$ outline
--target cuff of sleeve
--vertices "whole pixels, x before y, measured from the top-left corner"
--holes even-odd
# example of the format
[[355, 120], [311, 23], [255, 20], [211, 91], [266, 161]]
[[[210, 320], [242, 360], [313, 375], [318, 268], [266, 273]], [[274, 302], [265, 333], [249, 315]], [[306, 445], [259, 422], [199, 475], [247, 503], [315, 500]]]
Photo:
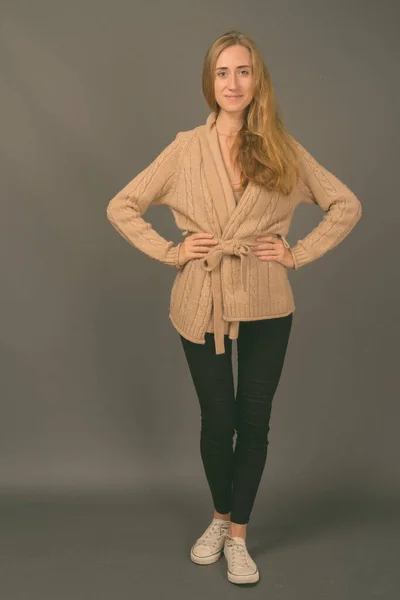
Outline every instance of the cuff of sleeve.
[[183, 266], [184, 265], [180, 265], [179, 260], [179, 252], [181, 244], [182, 243], [178, 243], [173, 249], [173, 263], [175, 267], [179, 270], [182, 270]]
[[310, 261], [309, 255], [299, 240], [294, 246], [290, 248], [293, 257], [294, 263], [294, 270], [296, 270]]

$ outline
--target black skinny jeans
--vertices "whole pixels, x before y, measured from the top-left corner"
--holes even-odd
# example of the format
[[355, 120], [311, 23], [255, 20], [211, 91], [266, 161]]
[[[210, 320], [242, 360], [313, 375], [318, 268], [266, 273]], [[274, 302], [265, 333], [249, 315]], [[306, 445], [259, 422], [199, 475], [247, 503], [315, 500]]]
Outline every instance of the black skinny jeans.
[[[225, 354], [215, 355], [214, 334], [205, 333], [206, 344], [195, 344], [179, 334], [200, 405], [201, 415], [200, 452], [206, 476], [216, 511], [223, 514], [231, 512], [230, 521], [240, 524], [248, 523], [266, 462], [272, 401], [280, 379], [292, 324], [293, 313], [283, 317], [240, 322], [237, 344], [238, 375], [237, 393], [235, 397], [232, 361], [232, 341], [225, 333]], [[233, 438], [236, 430], [237, 436], [234, 449]]]

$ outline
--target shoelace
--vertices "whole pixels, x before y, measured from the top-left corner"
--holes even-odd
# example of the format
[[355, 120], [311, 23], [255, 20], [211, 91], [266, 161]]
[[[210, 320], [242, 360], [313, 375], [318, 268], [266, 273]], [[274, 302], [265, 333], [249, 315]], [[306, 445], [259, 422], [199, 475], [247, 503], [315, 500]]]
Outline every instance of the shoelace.
[[229, 527], [222, 524], [215, 523], [210, 525], [208, 529], [199, 540], [197, 543], [200, 544], [209, 546], [214, 547], [218, 540], [214, 539], [214, 540], [208, 539], [218, 531], [219, 536], [225, 535]]
[[234, 541], [229, 539], [225, 542], [232, 548], [232, 567], [237, 566], [245, 566], [248, 568], [253, 568], [253, 565], [249, 564], [247, 552], [245, 546]]

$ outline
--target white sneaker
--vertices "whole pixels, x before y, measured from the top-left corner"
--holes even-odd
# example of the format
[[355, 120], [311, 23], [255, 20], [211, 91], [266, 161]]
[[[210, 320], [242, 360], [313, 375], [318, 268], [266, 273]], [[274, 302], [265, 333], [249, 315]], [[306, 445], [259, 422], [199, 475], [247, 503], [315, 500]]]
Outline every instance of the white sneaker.
[[232, 537], [227, 534], [225, 537], [224, 552], [228, 565], [227, 576], [229, 581], [239, 584], [254, 583], [259, 580], [259, 572], [256, 564], [250, 556], [247, 550], [246, 541], [241, 537], [236, 536]]
[[230, 522], [225, 520], [214, 517], [212, 521], [200, 538], [197, 539], [195, 543], [191, 548], [190, 557], [192, 561], [198, 564], [211, 564], [217, 561], [221, 557], [224, 545], [225, 536], [229, 529]]

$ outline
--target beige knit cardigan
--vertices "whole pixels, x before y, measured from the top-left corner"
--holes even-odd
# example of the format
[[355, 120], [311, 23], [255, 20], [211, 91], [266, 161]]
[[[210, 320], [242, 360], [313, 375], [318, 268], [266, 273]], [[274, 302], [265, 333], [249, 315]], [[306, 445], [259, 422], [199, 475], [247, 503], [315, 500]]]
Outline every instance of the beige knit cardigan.
[[[215, 125], [216, 113], [211, 111], [205, 123], [190, 130], [179, 132], [171, 143], [143, 170], [138, 174], [109, 201], [107, 208], [107, 217], [120, 234], [130, 243], [153, 259], [175, 267], [177, 271], [170, 297], [169, 317], [173, 325], [182, 336], [195, 343], [204, 344], [207, 327], [213, 309], [214, 334], [216, 354], [224, 353], [224, 334], [225, 322], [229, 322], [229, 339], [237, 339], [240, 322], [285, 316], [295, 311], [294, 299], [286, 268], [281, 263], [271, 260], [262, 261], [251, 252], [250, 246], [257, 244], [256, 237], [272, 234], [280, 238], [293, 255], [295, 270], [317, 259], [336, 246], [348, 235], [362, 215], [361, 203], [349, 188], [325, 168], [292, 136], [300, 161], [300, 179], [289, 196], [269, 191], [264, 187], [250, 180], [237, 204], [224, 162]], [[201, 232], [212, 233], [219, 242], [202, 258], [189, 260], [182, 266], [178, 263], [179, 244], [166, 240], [142, 217], [150, 205], [165, 205], [169, 207], [182, 234]], [[295, 208], [302, 202], [319, 205], [325, 213], [319, 224], [305, 237], [291, 247], [286, 240]]]

